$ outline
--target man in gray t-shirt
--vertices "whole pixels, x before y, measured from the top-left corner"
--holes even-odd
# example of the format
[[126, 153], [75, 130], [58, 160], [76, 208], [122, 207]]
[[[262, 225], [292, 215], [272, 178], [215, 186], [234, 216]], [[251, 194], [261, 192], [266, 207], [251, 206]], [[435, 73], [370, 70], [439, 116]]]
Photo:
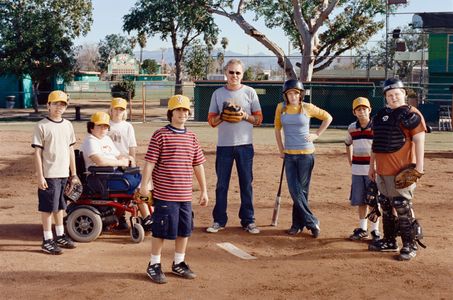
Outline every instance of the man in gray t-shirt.
[[[253, 203], [253, 192], [252, 185], [253, 175], [252, 171], [254, 151], [252, 143], [252, 132], [253, 126], [259, 126], [262, 121], [262, 113], [258, 97], [254, 89], [241, 83], [244, 67], [240, 60], [232, 59], [227, 64], [225, 68], [227, 79], [226, 86], [219, 88], [213, 93], [209, 109], [208, 122], [211, 126], [218, 128], [218, 138], [216, 156], [216, 172], [217, 176], [216, 195], [216, 203], [212, 213], [214, 221], [206, 232], [215, 233], [225, 228], [228, 219], [227, 212], [227, 197], [233, 163], [235, 160], [239, 179], [241, 203], [239, 214], [242, 227], [250, 233], [255, 234], [260, 232], [255, 223]], [[225, 121], [222, 117], [222, 111], [225, 104], [239, 106], [245, 112], [243, 120], [236, 122]]]

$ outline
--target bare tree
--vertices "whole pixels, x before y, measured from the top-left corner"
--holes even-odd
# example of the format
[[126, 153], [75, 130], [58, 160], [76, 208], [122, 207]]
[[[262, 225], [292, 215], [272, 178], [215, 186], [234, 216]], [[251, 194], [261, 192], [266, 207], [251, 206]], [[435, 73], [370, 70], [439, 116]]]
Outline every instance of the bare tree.
[[90, 44], [85, 43], [77, 49], [76, 54], [76, 69], [78, 70], [89, 71], [98, 71], [97, 67], [99, 62], [99, 57], [98, 46], [99, 45], [94, 43]]

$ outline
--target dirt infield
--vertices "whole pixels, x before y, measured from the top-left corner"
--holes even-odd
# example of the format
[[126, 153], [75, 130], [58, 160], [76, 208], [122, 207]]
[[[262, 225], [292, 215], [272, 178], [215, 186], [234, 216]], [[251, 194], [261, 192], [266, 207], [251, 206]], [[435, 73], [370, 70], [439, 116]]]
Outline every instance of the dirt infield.
[[[203, 124], [188, 124], [199, 136], [207, 157], [206, 169], [211, 203], [207, 209], [194, 205], [196, 230], [190, 240], [186, 259], [199, 278], [191, 281], [174, 277], [169, 273], [173, 256], [173, 243], [165, 242], [162, 260], [169, 283], [163, 286], [151, 283], [145, 273], [150, 254], [150, 236], [142, 244], [133, 244], [127, 233], [105, 233], [94, 242], [81, 244], [74, 250], [66, 250], [62, 256], [45, 255], [40, 250], [42, 234], [39, 215], [37, 211], [36, 184], [30, 142], [34, 123], [0, 123], [0, 167], [2, 178], [0, 191], [0, 298], [5, 299], [161, 299], [414, 299], [453, 299], [453, 222], [452, 182], [453, 174], [453, 138], [451, 133], [434, 133], [427, 136], [426, 174], [417, 188], [414, 208], [424, 230], [426, 249], [422, 249], [412, 262], [399, 262], [393, 259], [393, 254], [368, 252], [366, 242], [351, 242], [346, 239], [357, 224], [355, 210], [349, 206], [350, 171], [341, 141], [345, 132], [341, 130], [329, 130], [316, 145], [317, 153], [310, 194], [312, 208], [321, 221], [321, 236], [314, 240], [306, 231], [295, 237], [288, 236], [283, 232], [290, 225], [291, 203], [285, 181], [282, 196], [283, 203], [278, 227], [269, 227], [278, 183], [281, 161], [277, 156], [272, 127], [255, 129], [256, 153], [254, 167], [254, 185], [256, 220], [263, 233], [254, 236], [246, 233], [240, 228], [238, 217], [239, 189], [235, 170], [231, 181], [228, 210], [230, 219], [227, 229], [216, 234], [207, 234], [204, 230], [210, 224], [216, 178], [214, 168], [216, 131]], [[139, 144], [138, 157], [143, 157], [150, 134], [163, 123], [135, 124]], [[241, 260], [215, 245], [222, 242], [229, 242], [257, 257], [257, 260]], [[75, 123], [79, 146], [85, 131], [85, 123]]]

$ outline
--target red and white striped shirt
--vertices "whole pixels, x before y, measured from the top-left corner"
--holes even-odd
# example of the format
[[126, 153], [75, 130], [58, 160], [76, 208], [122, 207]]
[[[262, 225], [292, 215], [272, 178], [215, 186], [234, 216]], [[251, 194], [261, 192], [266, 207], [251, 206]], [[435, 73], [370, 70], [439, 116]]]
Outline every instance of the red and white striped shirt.
[[373, 132], [371, 128], [371, 121], [365, 128], [361, 128], [360, 123], [357, 121], [352, 123], [348, 127], [348, 132], [345, 139], [345, 144], [348, 146], [352, 146], [352, 175], [360, 175], [364, 176], [368, 175], [369, 168], [370, 163], [371, 147], [373, 139]]
[[156, 163], [152, 174], [153, 186], [154, 184], [153, 197], [160, 200], [171, 201], [192, 201], [193, 167], [202, 164], [206, 161], [195, 133], [186, 129], [181, 130], [168, 125], [167, 126], [157, 130], [151, 138], [145, 158], [145, 160], [151, 163]]

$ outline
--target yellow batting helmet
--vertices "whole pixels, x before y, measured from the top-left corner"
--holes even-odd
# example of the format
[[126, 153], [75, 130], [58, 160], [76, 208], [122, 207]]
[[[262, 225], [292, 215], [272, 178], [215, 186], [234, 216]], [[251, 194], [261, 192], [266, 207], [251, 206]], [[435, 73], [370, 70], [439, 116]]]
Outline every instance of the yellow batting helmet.
[[52, 91], [48, 96], [48, 103], [55, 102], [65, 102], [67, 105], [68, 101], [68, 96], [65, 92], [58, 90], [54, 90], [56, 91]]
[[354, 111], [358, 106], [364, 106], [369, 108], [370, 110], [371, 108], [371, 107], [370, 103], [368, 99], [364, 97], [359, 97], [353, 100], [353, 102], [352, 107]]
[[173, 110], [179, 108], [184, 108], [188, 110], [190, 110], [190, 100], [187, 96], [179, 95], [175, 95], [171, 97], [168, 102], [168, 110], [172, 111]]
[[96, 125], [106, 125], [110, 126], [110, 117], [107, 113], [103, 112], [95, 112], [91, 117], [90, 121], [94, 123]]
[[113, 98], [111, 102], [111, 106], [113, 109], [117, 108], [121, 108], [126, 109], [127, 107], [127, 101], [125, 99], [121, 98]]

